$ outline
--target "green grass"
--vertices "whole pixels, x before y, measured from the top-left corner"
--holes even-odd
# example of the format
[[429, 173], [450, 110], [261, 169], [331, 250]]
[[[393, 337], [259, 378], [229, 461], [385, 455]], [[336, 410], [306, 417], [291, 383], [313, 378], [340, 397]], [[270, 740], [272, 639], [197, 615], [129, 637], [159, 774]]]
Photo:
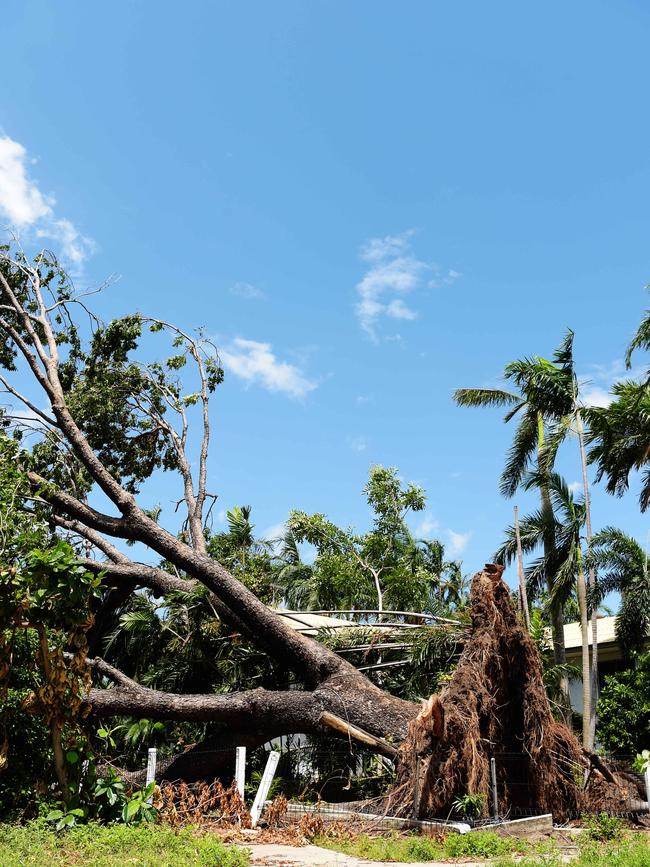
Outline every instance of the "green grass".
[[[571, 867], [650, 867], [650, 842], [639, 834], [630, 838], [615, 842], [597, 843], [592, 841], [580, 847], [580, 852], [570, 863]], [[559, 853], [547, 857], [537, 856], [526, 857], [516, 861], [510, 857], [494, 860], [494, 867], [539, 867], [542, 863], [546, 867], [564, 867], [564, 863]]]
[[[453, 859], [488, 859], [496, 867], [530, 867], [542, 865], [549, 867], [563, 867], [562, 854], [552, 841], [534, 844], [511, 837], [502, 837], [492, 832], [484, 831], [463, 835], [451, 834], [442, 843], [435, 840], [414, 835], [394, 835], [373, 837], [366, 835], [336, 838], [320, 837], [313, 841], [318, 845], [354, 856], [371, 860], [406, 863]], [[613, 842], [596, 842], [586, 838], [575, 858], [569, 863], [574, 867], [650, 867], [650, 840], [641, 834], [627, 836]]]
[[380, 861], [395, 861], [403, 863], [440, 860], [450, 858], [488, 858], [515, 852], [520, 853], [529, 851], [530, 847], [525, 841], [501, 837], [492, 832], [483, 831], [464, 835], [451, 834], [441, 843], [425, 836], [395, 834], [388, 836], [371, 837], [367, 835], [339, 838], [319, 837], [314, 842], [318, 845], [358, 857]]
[[5, 867], [95, 867], [128, 867], [133, 864], [142, 867], [188, 867], [193, 864], [199, 867], [247, 867], [249, 860], [246, 851], [240, 848], [224, 845], [215, 835], [194, 833], [188, 828], [177, 833], [170, 829], [153, 825], [126, 826], [122, 825], [104, 826], [93, 824], [78, 827], [59, 835], [37, 822], [24, 826], [0, 825], [0, 866]]

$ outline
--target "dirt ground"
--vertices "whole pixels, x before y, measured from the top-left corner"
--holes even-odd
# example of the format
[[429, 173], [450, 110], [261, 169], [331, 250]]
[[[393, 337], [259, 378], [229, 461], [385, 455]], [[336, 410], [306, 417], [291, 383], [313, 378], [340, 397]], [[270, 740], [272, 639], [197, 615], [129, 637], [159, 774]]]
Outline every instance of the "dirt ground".
[[[336, 852], [313, 845], [301, 846], [290, 846], [279, 844], [253, 844], [247, 843], [252, 852], [251, 864], [261, 867], [386, 867], [386, 862], [370, 861]], [[428, 862], [412, 863], [408, 867], [449, 867], [449, 862]], [[487, 862], [463, 862], [462, 867], [483, 867]]]

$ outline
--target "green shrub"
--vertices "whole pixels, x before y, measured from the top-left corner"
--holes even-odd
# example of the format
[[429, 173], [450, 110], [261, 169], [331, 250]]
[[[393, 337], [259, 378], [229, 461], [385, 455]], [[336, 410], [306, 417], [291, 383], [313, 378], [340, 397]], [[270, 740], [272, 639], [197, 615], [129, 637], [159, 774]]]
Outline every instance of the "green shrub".
[[603, 842], [615, 840], [621, 836], [622, 824], [617, 818], [609, 816], [606, 812], [601, 812], [600, 814], [583, 817], [587, 829], [587, 833], [590, 840]]
[[635, 754], [650, 745], [650, 652], [638, 657], [636, 667], [606, 677], [598, 703], [598, 737], [606, 751], [622, 755]]
[[526, 844], [511, 838], [500, 837], [492, 831], [475, 831], [465, 834], [451, 834], [445, 839], [444, 846], [445, 855], [449, 857], [473, 857], [488, 858], [516, 851], [522, 851]]

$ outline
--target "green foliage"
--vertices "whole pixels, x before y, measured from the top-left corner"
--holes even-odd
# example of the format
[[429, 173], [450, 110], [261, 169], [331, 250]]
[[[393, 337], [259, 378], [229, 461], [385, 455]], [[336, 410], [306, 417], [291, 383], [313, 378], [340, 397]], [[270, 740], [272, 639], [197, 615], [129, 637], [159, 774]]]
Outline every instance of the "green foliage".
[[480, 817], [483, 811], [485, 804], [485, 798], [483, 794], [479, 793], [475, 793], [457, 797], [453, 803], [453, 808], [454, 812], [458, 817], [466, 819], [476, 819]]
[[139, 864], [155, 867], [245, 867], [250, 862], [245, 849], [224, 845], [215, 834], [197, 832], [191, 829], [175, 830], [156, 825], [114, 825], [102, 826], [95, 823], [73, 827], [63, 835], [55, 833], [42, 824], [32, 823], [25, 826], [0, 825], [0, 863], [5, 867], [68, 867], [72, 864], [87, 864], [96, 867], [122, 867], [126, 864]]
[[650, 634], [650, 571], [648, 567], [648, 555], [637, 541], [619, 529], [612, 527], [606, 527], [593, 537], [589, 562], [597, 571], [598, 578], [593, 599], [594, 604], [598, 603], [609, 593], [618, 591], [621, 595], [621, 604], [616, 622], [617, 637], [623, 654], [628, 657], [632, 651], [641, 652]]
[[650, 770], [650, 750], [645, 749], [638, 753], [633, 763], [633, 768], [637, 773], [643, 774]]
[[646, 748], [650, 741], [650, 652], [637, 658], [635, 667], [607, 676], [598, 703], [598, 738], [607, 752], [623, 755], [634, 754]]
[[[284, 597], [291, 607], [325, 609], [386, 609], [443, 613], [453, 606], [462, 605], [465, 588], [460, 564], [445, 562], [443, 545], [435, 540], [420, 541], [413, 536], [406, 523], [407, 515], [425, 509], [426, 499], [422, 489], [412, 484], [403, 485], [395, 469], [372, 466], [364, 492], [373, 516], [371, 530], [363, 535], [338, 527], [321, 514], [308, 515], [300, 511], [291, 512], [288, 523], [289, 531], [282, 554], [287, 560], [287, 567], [279, 572], [278, 580]], [[308, 567], [301, 563], [297, 545], [305, 542], [314, 546], [317, 554], [314, 564]]]
[[589, 838], [594, 841], [605, 842], [615, 840], [621, 836], [622, 828], [623, 827], [621, 821], [615, 817], [609, 816], [605, 811], [595, 815], [583, 816], [583, 820], [585, 824]]
[[510, 838], [501, 837], [490, 831], [475, 831], [465, 834], [452, 834], [447, 837], [444, 844], [445, 854], [450, 857], [461, 857], [490, 858], [514, 851], [521, 851], [527, 848], [525, 842], [518, 842]]

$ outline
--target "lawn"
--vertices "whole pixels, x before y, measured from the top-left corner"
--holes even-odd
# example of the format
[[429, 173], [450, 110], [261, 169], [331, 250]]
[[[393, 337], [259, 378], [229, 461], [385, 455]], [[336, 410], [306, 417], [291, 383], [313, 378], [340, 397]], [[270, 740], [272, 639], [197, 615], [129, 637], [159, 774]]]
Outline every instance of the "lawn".
[[[467, 835], [451, 834], [443, 841], [415, 835], [368, 836], [363, 835], [331, 837], [323, 836], [313, 840], [316, 844], [343, 853], [370, 860], [403, 863], [475, 859], [488, 859], [497, 867], [527, 867], [544, 864], [548, 867], [559, 867], [564, 863], [563, 854], [553, 841], [534, 844], [514, 837], [501, 837], [492, 832], [475, 832]], [[645, 834], [626, 834], [613, 841], [601, 842], [591, 839], [586, 835], [570, 863], [578, 867], [650, 867], [650, 841]]]
[[127, 867], [132, 864], [141, 867], [188, 867], [247, 867], [249, 860], [245, 849], [224, 845], [215, 835], [195, 833], [188, 829], [177, 832], [164, 827], [153, 825], [126, 826], [122, 825], [104, 826], [93, 824], [78, 827], [60, 835], [41, 825], [35, 823], [25, 826], [0, 825], [0, 866], [5, 867], [81, 867]]

